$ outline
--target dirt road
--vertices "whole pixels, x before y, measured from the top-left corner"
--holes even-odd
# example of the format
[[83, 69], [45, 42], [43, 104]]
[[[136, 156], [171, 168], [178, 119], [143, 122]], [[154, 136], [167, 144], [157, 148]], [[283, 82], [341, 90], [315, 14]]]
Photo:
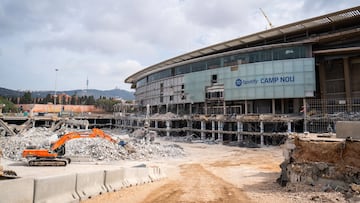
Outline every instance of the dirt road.
[[161, 202], [226, 202], [231, 203], [246, 202], [250, 202], [250, 200], [245, 194], [242, 190], [227, 182], [203, 168], [200, 164], [186, 164], [180, 166], [180, 179], [175, 180], [168, 183], [157, 189], [149, 194], [145, 199], [144, 203]]
[[104, 194], [82, 202], [85, 203], [116, 202], [144, 203], [163, 202], [199, 203], [209, 202], [213, 203], [218, 202], [291, 202], [314, 202], [313, 199], [321, 200], [321, 202], [344, 202], [344, 199], [339, 194], [335, 193], [303, 192], [301, 188], [297, 188], [295, 192], [288, 192], [287, 189], [281, 188], [275, 181], [279, 176], [280, 170], [279, 165], [283, 159], [281, 147], [268, 147], [257, 149], [251, 149], [225, 146], [221, 145], [191, 144], [185, 144], [181, 144], [188, 156], [178, 159], [149, 161], [147, 165], [157, 165], [166, 170], [167, 178], [157, 182], [123, 189], [117, 192], [113, 192]]

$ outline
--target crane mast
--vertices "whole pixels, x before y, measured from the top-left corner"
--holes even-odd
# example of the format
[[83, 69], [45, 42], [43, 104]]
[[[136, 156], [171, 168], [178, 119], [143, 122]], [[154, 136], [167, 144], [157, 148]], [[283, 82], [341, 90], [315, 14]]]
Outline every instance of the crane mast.
[[271, 22], [263, 10], [264, 9], [259, 8], [261, 12], [266, 19], [270, 27], [270, 28], [274, 28], [273, 24]]

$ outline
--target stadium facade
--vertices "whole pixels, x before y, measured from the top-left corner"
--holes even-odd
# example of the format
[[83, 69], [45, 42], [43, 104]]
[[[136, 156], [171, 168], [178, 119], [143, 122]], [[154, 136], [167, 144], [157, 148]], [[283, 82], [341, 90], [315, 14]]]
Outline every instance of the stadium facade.
[[303, 106], [313, 99], [320, 101], [318, 111], [335, 111], [333, 107], [338, 107], [350, 112], [360, 110], [360, 6], [336, 12], [274, 28], [264, 31], [217, 44], [187, 53], [164, 61], [146, 68], [128, 77], [125, 82], [130, 83], [135, 91], [136, 101], [141, 110], [145, 110], [148, 105], [152, 113], [160, 113], [171, 112], [179, 114], [225, 114], [229, 115], [238, 114], [291, 114], [300, 112]]

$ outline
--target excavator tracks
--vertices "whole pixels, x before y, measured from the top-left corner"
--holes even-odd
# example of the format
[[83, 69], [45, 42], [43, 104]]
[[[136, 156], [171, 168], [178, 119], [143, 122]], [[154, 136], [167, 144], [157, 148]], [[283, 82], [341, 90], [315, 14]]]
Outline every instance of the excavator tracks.
[[70, 163], [70, 159], [68, 158], [62, 158], [48, 159], [42, 158], [40, 159], [35, 159], [28, 161], [28, 165], [31, 166], [65, 166]]

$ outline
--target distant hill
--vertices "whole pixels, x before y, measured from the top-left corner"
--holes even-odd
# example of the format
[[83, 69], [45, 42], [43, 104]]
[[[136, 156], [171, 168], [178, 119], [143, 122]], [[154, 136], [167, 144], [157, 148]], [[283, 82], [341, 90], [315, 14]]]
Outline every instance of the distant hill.
[[22, 96], [24, 93], [23, 92], [9, 89], [3, 88], [0, 87], [0, 96], [7, 97], [15, 97]]
[[[57, 91], [57, 94], [65, 93], [71, 96], [77, 94], [75, 95], [82, 96], [94, 96], [95, 99], [97, 99], [101, 96], [103, 96], [107, 98], [121, 98], [127, 100], [133, 100], [135, 99], [134, 94], [134, 92], [132, 92], [120, 89], [104, 90], [88, 89], [90, 90], [77, 90], [61, 91]], [[3, 88], [0, 87], [0, 96], [7, 97], [16, 97], [23, 96], [24, 92], [25, 91], [20, 91]], [[54, 94], [54, 91], [31, 91], [32, 97], [35, 98], [35, 97], [40, 98], [44, 98], [49, 94]]]

